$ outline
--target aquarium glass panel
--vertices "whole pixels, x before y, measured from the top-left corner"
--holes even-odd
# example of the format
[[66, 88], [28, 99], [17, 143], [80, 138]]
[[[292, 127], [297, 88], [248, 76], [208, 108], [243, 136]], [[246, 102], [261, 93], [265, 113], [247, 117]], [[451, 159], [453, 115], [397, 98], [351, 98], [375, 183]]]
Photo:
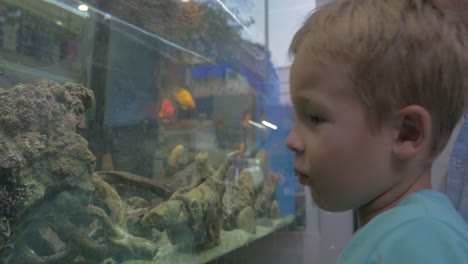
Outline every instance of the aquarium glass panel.
[[292, 165], [293, 157], [283, 144], [293, 120], [292, 109], [279, 105], [280, 83], [265, 43], [265, 5], [263, 1], [245, 0], [85, 0], [0, 0], [0, 263], [218, 263], [248, 263], [238, 260], [249, 256], [237, 252], [242, 248], [272, 237], [279, 230], [297, 230], [304, 226], [304, 202], [302, 189], [297, 190]]

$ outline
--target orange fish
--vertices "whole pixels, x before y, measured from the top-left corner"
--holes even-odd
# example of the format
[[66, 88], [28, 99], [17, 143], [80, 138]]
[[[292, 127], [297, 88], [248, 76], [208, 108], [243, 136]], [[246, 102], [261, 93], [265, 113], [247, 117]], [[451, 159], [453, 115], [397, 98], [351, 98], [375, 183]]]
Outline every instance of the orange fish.
[[247, 112], [244, 116], [243, 125], [244, 127], [248, 127], [249, 125], [249, 121], [251, 120], [251, 116], [249, 112]]
[[239, 155], [242, 156], [244, 155], [246, 149], [245, 144], [246, 143], [241, 143], [239, 147]]
[[174, 95], [177, 100], [180, 104], [183, 109], [192, 109], [196, 107], [196, 105], [193, 98], [191, 94], [188, 90], [182, 88], [176, 93]]
[[168, 99], [164, 99], [161, 104], [160, 106], [157, 114], [159, 118], [166, 120], [171, 118], [174, 117], [174, 116], [176, 112], [175, 108], [171, 101]]

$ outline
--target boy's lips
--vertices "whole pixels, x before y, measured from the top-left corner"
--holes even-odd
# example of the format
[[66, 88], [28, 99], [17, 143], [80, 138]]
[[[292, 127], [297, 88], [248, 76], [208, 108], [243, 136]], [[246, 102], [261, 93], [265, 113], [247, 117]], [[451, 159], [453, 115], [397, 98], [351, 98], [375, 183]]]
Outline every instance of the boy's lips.
[[296, 174], [298, 178], [299, 183], [303, 185], [307, 185], [309, 181], [309, 177], [305, 174], [298, 170], [295, 170]]

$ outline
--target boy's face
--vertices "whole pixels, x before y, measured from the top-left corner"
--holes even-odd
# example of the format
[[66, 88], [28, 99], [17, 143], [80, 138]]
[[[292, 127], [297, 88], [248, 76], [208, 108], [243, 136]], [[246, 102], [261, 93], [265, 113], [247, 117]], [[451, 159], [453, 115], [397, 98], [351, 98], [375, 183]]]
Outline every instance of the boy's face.
[[394, 131], [389, 125], [383, 125], [381, 129], [377, 131], [371, 129], [364, 106], [352, 89], [350, 80], [347, 76], [347, 68], [344, 64], [331, 61], [325, 64], [313, 62], [313, 58], [301, 49], [296, 55], [292, 66], [290, 78], [291, 90], [291, 96], [295, 112], [295, 121], [294, 126], [286, 141], [286, 145], [296, 153], [294, 166], [300, 182], [310, 187], [313, 199], [319, 207], [331, 211], [341, 211], [363, 206], [387, 191], [396, 184], [397, 179], [391, 177], [392, 144]]

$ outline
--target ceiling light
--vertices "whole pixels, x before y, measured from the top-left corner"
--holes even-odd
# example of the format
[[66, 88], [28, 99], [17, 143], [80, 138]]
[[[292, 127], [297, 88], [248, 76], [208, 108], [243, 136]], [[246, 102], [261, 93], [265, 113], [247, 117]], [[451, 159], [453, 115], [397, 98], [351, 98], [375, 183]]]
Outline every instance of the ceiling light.
[[264, 126], [251, 120], [249, 120], [248, 123], [253, 126], [260, 128], [266, 128]]
[[83, 12], [88, 11], [88, 9], [89, 9], [87, 5], [82, 4], [78, 6], [78, 9], [81, 11], [85, 11]]
[[262, 123], [263, 125], [268, 127], [274, 130], [277, 130], [278, 127], [275, 125], [264, 120], [263, 122], [262, 120]]

